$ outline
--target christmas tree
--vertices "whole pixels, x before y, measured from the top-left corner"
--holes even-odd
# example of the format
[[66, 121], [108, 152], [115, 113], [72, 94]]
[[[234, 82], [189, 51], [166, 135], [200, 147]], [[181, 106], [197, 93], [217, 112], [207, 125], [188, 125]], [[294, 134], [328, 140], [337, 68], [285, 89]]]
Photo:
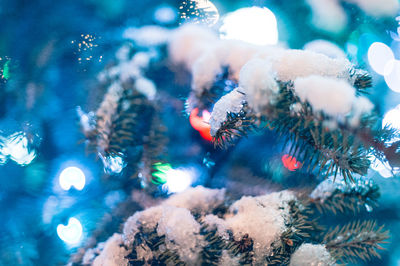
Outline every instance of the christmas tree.
[[[52, 4], [53, 15], [41, 17], [41, 6], [48, 3], [44, 0], [36, 7], [32, 3], [6, 2], [0, 14], [7, 21], [1, 34], [4, 44], [0, 65], [2, 108], [1, 113], [0, 166], [3, 170], [1, 214], [5, 219], [4, 234], [0, 241], [0, 264], [43, 265], [288, 265], [394, 265], [398, 264], [397, 230], [397, 204], [398, 174], [400, 170], [400, 134], [398, 130], [399, 100], [397, 15], [399, 1], [273, 1], [242, 4], [237, 1], [178, 1], [147, 3], [129, 3], [125, 1], [90, 1]], [[13, 26], [13, 15], [24, 10], [27, 22], [40, 27], [55, 25], [49, 32], [30, 33], [20, 24]], [[11, 46], [11, 41], [25, 34], [32, 45]], [[60, 13], [77, 11], [83, 17], [61, 20]]]

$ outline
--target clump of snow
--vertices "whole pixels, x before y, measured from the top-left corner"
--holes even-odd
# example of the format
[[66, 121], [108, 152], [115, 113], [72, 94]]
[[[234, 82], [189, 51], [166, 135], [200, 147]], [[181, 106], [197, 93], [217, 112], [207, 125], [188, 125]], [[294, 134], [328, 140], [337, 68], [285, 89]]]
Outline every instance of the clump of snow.
[[237, 257], [233, 257], [232, 254], [231, 256], [227, 250], [224, 250], [221, 255], [220, 262], [219, 260], [218, 265], [223, 266], [233, 266], [240, 265], [240, 259]]
[[168, 42], [170, 35], [170, 30], [166, 28], [159, 26], [151, 25], [147, 25], [149, 26], [145, 26], [138, 28], [134, 28], [134, 27], [126, 29], [123, 33], [123, 38], [133, 40], [136, 45], [144, 47], [155, 46], [166, 44]]
[[271, 68], [271, 65], [268, 61], [259, 59], [252, 59], [244, 65], [240, 72], [239, 85], [241, 89], [246, 95], [247, 101], [249, 105], [253, 110], [257, 112], [261, 112], [267, 108], [271, 104], [273, 104], [279, 91], [278, 83], [275, 81], [275, 77], [274, 73]]
[[204, 90], [208, 90], [212, 85], [217, 75], [222, 72], [222, 54], [219, 50], [220, 46], [211, 47], [203, 53], [195, 60], [191, 69], [192, 77], [192, 90], [193, 90], [200, 95]]
[[312, 75], [304, 78], [297, 78], [294, 82], [294, 87], [295, 93], [299, 96], [302, 101], [306, 101], [310, 103], [314, 110], [318, 111], [322, 111], [331, 116], [344, 115], [350, 112], [353, 104], [356, 98], [355, 93], [355, 89], [345, 81], [332, 78]]
[[210, 215], [206, 215], [203, 220], [204, 224], [206, 224], [210, 230], [214, 230], [215, 229], [217, 230], [217, 234], [224, 239], [227, 240], [229, 239], [229, 235], [227, 231], [227, 225], [225, 221], [225, 220], [222, 219], [215, 215], [209, 214]]
[[265, 255], [269, 253], [271, 244], [278, 239], [286, 229], [285, 220], [289, 218], [289, 207], [288, 202], [296, 199], [295, 195], [292, 192], [286, 191], [277, 192], [262, 196], [252, 197], [245, 196], [230, 206], [230, 212], [234, 215], [225, 219], [227, 226], [230, 230], [232, 230], [235, 240], [240, 240], [246, 233], [254, 242], [255, 262], [261, 262], [265, 256]]
[[223, 123], [226, 119], [228, 113], [239, 113], [243, 107], [243, 103], [246, 98], [244, 94], [235, 89], [222, 97], [215, 104], [212, 111], [210, 121], [209, 121], [211, 129], [210, 128], [210, 133], [213, 137], [220, 128]]
[[224, 54], [221, 64], [225, 66], [229, 66], [230, 75], [232, 79], [237, 80], [239, 79], [239, 74], [241, 69], [249, 60], [253, 58], [259, 53], [264, 50], [275, 49], [273, 46], [260, 46], [252, 44], [237, 40], [223, 40], [220, 44], [221, 50]]
[[148, 245], [143, 243], [142, 244], [137, 246], [135, 249], [137, 255], [137, 259], [139, 260], [146, 261], [146, 262], [151, 260], [152, 259], [154, 255], [152, 251]]
[[278, 60], [275, 61], [273, 67], [277, 74], [279, 80], [284, 81], [290, 81], [300, 77], [306, 77], [312, 75], [318, 75], [320, 76], [337, 78], [350, 80], [348, 68], [350, 63], [345, 59], [331, 59], [325, 55], [309, 51], [290, 49], [282, 53]]
[[157, 231], [158, 235], [166, 235], [166, 248], [177, 252], [181, 260], [193, 265], [199, 259], [198, 257], [205, 243], [202, 236], [199, 234], [201, 225], [194, 219], [189, 210], [165, 205], [161, 216], [158, 222]]
[[189, 209], [191, 211], [203, 212], [207, 212], [211, 209], [214, 209], [223, 204], [225, 200], [225, 189], [212, 189], [206, 188], [202, 186], [196, 186], [198, 187], [188, 189], [181, 193], [175, 194], [166, 200], [163, 204], [169, 205], [177, 207]]
[[134, 240], [135, 235], [138, 233], [141, 227], [148, 229], [155, 228], [162, 215], [163, 211], [163, 206], [155, 206], [140, 212], [136, 212], [133, 216], [129, 217], [127, 221], [125, 222], [123, 230], [123, 234], [124, 242], [126, 246], [131, 246]]
[[135, 80], [135, 87], [138, 91], [144, 95], [150, 100], [154, 100], [156, 93], [157, 92], [156, 87], [153, 81], [143, 77], [142, 77]]
[[93, 262], [93, 266], [114, 266], [127, 265], [129, 261], [125, 258], [129, 253], [122, 244], [123, 244], [122, 237], [120, 234], [115, 234], [105, 242], [104, 247], [102, 251], [99, 256], [96, 257]]
[[308, 266], [312, 265], [317, 266], [317, 265], [330, 266], [336, 265], [335, 261], [329, 252], [324, 245], [319, 245], [321, 244], [315, 245], [316, 244], [303, 243], [292, 255], [290, 261], [290, 266]]
[[358, 126], [362, 115], [370, 113], [374, 107], [373, 103], [372, 103], [365, 97], [357, 97], [353, 105], [353, 108], [352, 115], [349, 122], [352, 127], [356, 127]]
[[304, 49], [305, 50], [311, 51], [317, 53], [323, 54], [333, 59], [338, 58], [346, 58], [346, 54], [345, 53], [339, 46], [332, 42], [326, 40], [320, 39], [316, 40], [314, 40], [309, 42], [305, 44]]
[[211, 48], [218, 39], [218, 38], [215, 32], [208, 28], [203, 26], [191, 24], [186, 24], [173, 31], [170, 39], [168, 48], [170, 57], [173, 62], [179, 64], [183, 64], [188, 68], [186, 69], [191, 69], [193, 64], [206, 50]]
[[[198, 187], [185, 191], [181, 196], [175, 195], [158, 206], [147, 209], [136, 213], [128, 219], [124, 225], [123, 236], [115, 235], [106, 242], [101, 252], [101, 247], [92, 251], [87, 257], [87, 261], [91, 261], [100, 249], [101, 254], [95, 260], [100, 261], [117, 261], [121, 258], [121, 254], [125, 256], [128, 250], [134, 248], [139, 260], [149, 261], [154, 257], [167, 250], [171, 250], [179, 255], [179, 259], [190, 265], [195, 265], [200, 260], [201, 252], [204, 248], [208, 244], [201, 232], [201, 225], [194, 217], [190, 209], [204, 209], [208, 214], [204, 213], [200, 218], [209, 230], [217, 230], [217, 234], [225, 240], [230, 241], [231, 234], [237, 242], [247, 235], [253, 240], [254, 264], [264, 263], [264, 259], [271, 251], [271, 244], [279, 240], [282, 233], [287, 229], [285, 225], [290, 217], [290, 209], [289, 202], [296, 199], [294, 192], [284, 191], [256, 197], [244, 197], [232, 204], [228, 212], [222, 217], [211, 214], [221, 203], [224, 199], [224, 190], [215, 190]], [[165, 236], [165, 242], [155, 252], [145, 243], [133, 247], [135, 236], [141, 230], [148, 230], [155, 231], [158, 236]], [[227, 251], [222, 251], [222, 256], [219, 265], [239, 265], [239, 257], [234, 257]], [[183, 206], [178, 207], [172, 205]]]
[[199, 234], [200, 230], [200, 225], [191, 214], [189, 210], [183, 208], [179, 208], [165, 204], [155, 207], [136, 213], [128, 219], [124, 226], [123, 234], [126, 246], [131, 246], [134, 240], [135, 236], [139, 231], [141, 227], [143, 228], [152, 229], [156, 228], [157, 234], [160, 236], [165, 235], [166, 239], [166, 248], [175, 251], [179, 254], [181, 260], [190, 263], [197, 261], [200, 251], [204, 245], [203, 241], [203, 237]]

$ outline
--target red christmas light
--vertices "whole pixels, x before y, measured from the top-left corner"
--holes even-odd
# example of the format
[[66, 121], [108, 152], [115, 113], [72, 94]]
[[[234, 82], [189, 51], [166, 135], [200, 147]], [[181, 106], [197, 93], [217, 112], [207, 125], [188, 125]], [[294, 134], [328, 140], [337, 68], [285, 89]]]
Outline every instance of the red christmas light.
[[210, 134], [210, 127], [209, 122], [208, 124], [211, 115], [207, 110], [203, 110], [202, 113], [202, 117], [198, 116], [199, 110], [198, 108], [194, 108], [191, 113], [189, 119], [190, 123], [195, 130], [197, 130], [204, 139], [210, 141], [212, 140], [212, 136]]
[[302, 167], [302, 163], [297, 161], [298, 160], [294, 157], [287, 154], [286, 154], [281, 157], [284, 167], [286, 168], [290, 171], [294, 171]]

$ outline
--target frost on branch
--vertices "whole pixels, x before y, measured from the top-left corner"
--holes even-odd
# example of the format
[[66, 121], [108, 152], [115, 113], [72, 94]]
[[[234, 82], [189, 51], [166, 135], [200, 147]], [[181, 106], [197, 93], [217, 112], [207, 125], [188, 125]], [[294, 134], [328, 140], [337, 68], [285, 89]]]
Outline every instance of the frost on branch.
[[377, 206], [377, 201], [380, 195], [379, 188], [371, 178], [362, 177], [358, 176], [354, 177], [354, 182], [350, 183], [346, 183], [342, 177], [339, 176], [335, 178], [333, 177], [328, 178], [322, 182], [314, 189], [310, 195], [311, 202], [313, 203], [320, 212], [326, 211], [330, 211], [335, 214], [339, 212], [359, 212], [362, 210], [372, 211], [373, 208]]
[[[129, 176], [138, 176], [143, 178], [142, 183], [146, 185], [151, 178], [151, 171], [153, 163], [157, 162], [163, 151], [166, 139], [163, 133], [165, 130], [159, 118], [157, 103], [157, 89], [153, 81], [146, 77], [146, 71], [160, 56], [155, 46], [164, 45], [170, 35], [169, 30], [156, 26], [151, 26], [142, 28], [129, 28], [124, 33], [124, 38], [129, 40], [116, 53], [116, 63], [103, 70], [98, 76], [98, 89], [106, 91], [96, 111], [87, 114], [78, 108], [78, 113], [85, 136], [88, 149], [96, 153], [103, 163], [105, 174], [125, 174]], [[153, 48], [148, 50], [142, 46]]]
[[[329, 232], [322, 242], [315, 232], [322, 229], [313, 218], [313, 212], [297, 194], [288, 190], [255, 197], [245, 196], [231, 204], [224, 190], [208, 189], [200, 186], [175, 195], [161, 204], [136, 213], [125, 222], [122, 235], [115, 234], [106, 243], [87, 251], [84, 260], [85, 264], [107, 262], [111, 265], [117, 261], [124, 265], [135, 265], [139, 264], [150, 265], [265, 265], [309, 265], [313, 263], [323, 263], [323, 265], [334, 265], [336, 260], [347, 261], [350, 250], [358, 250], [361, 259], [378, 256], [375, 250], [386, 237], [382, 228], [376, 229], [374, 224], [369, 222], [347, 225]], [[371, 251], [370, 255], [365, 255], [361, 247]], [[363, 229], [362, 225], [366, 226], [369, 232]]]

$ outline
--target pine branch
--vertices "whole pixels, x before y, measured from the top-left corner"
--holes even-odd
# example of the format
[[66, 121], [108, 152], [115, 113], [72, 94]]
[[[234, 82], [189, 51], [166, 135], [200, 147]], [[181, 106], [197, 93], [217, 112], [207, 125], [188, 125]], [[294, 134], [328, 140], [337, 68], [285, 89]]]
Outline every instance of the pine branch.
[[[332, 175], [336, 176], [339, 172], [345, 179], [345, 181], [353, 181], [353, 174], [356, 173], [362, 175], [366, 173], [369, 167], [368, 153], [367, 149], [363, 146], [361, 141], [342, 128], [330, 129], [326, 127], [324, 122], [329, 119], [324, 114], [316, 115], [308, 103], [302, 103], [298, 97], [294, 94], [291, 82], [280, 83], [279, 99], [270, 109], [267, 116], [258, 117], [247, 107], [241, 111], [241, 114], [236, 114], [228, 113], [226, 121], [221, 126], [214, 137], [214, 142], [216, 146], [224, 147], [228, 144], [232, 143], [235, 138], [243, 136], [259, 127], [262, 125], [277, 133], [285, 140], [285, 143], [292, 143], [288, 154], [303, 162], [307, 162], [308, 170], [315, 170], [319, 165], [319, 172], [323, 172], [326, 175]], [[293, 112], [294, 105], [300, 107], [298, 112]]]
[[[337, 187], [330, 195], [326, 197], [322, 197], [312, 198], [310, 201], [321, 213], [326, 212], [331, 212], [336, 215], [338, 213], [344, 213], [348, 212], [355, 213], [365, 210], [369, 211], [378, 206], [377, 202], [380, 195], [379, 188], [372, 180], [364, 178], [357, 178], [354, 183], [348, 184], [344, 183], [344, 185], [336, 180], [333, 185], [336, 185]], [[322, 182], [327, 182], [331, 180], [326, 180]]]
[[226, 148], [231, 145], [233, 145], [234, 140], [241, 137], [246, 136], [250, 132], [256, 129], [257, 122], [255, 117], [248, 113], [246, 103], [240, 112], [236, 114], [237, 113], [227, 113], [226, 119], [217, 132], [213, 139], [214, 146], [217, 146], [221, 148]]
[[378, 227], [375, 221], [357, 221], [355, 222], [351, 222], [343, 226], [337, 226], [326, 234], [323, 240], [326, 247], [336, 259], [342, 262], [348, 262], [355, 263], [359, 260], [368, 261], [374, 257], [381, 258], [377, 251], [383, 249], [379, 244], [385, 243], [385, 240], [388, 239], [388, 231], [384, 230], [384, 226]]
[[310, 239], [312, 235], [317, 233], [323, 229], [321, 228], [315, 220], [311, 219], [313, 212], [306, 204], [301, 206], [295, 201], [291, 201], [288, 203], [290, 207], [289, 214], [289, 219], [286, 223], [287, 230], [283, 232], [279, 240], [272, 244], [273, 251], [272, 251], [270, 256], [266, 257], [266, 262], [270, 265], [289, 265], [290, 260], [291, 256], [296, 249], [303, 243]]

